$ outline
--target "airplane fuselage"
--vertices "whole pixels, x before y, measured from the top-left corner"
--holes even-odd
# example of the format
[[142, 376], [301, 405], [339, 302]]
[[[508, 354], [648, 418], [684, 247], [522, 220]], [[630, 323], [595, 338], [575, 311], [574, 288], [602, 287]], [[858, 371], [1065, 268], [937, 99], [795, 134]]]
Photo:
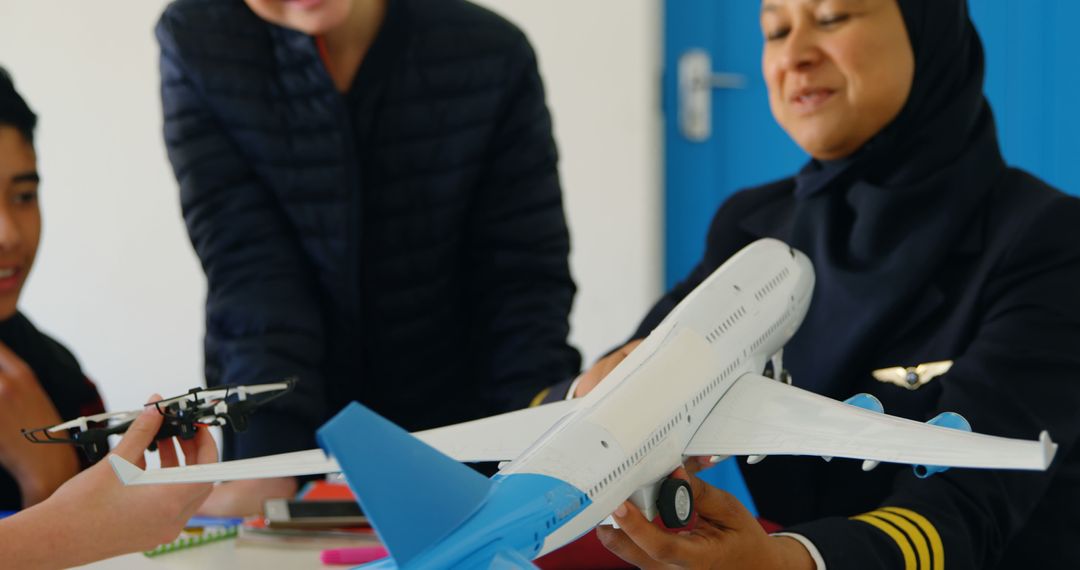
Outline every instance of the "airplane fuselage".
[[[664, 321], [571, 412], [493, 478], [494, 485], [486, 501], [468, 521], [452, 533], [437, 551], [466, 553], [486, 536], [517, 537], [515, 549], [529, 557], [542, 555], [568, 543], [592, 529], [630, 496], [647, 515], [654, 513], [654, 494], [639, 491], [654, 489], [683, 462], [683, 451], [705, 418], [735, 380], [746, 372], [760, 374], [769, 358], [780, 351], [800, 325], [809, 304], [815, 276], [808, 258], [780, 242], [771, 240], [754, 244], [730, 259], [672, 311]], [[517, 519], [506, 516], [507, 505], [516, 505]], [[465, 558], [439, 558], [444, 562]]]

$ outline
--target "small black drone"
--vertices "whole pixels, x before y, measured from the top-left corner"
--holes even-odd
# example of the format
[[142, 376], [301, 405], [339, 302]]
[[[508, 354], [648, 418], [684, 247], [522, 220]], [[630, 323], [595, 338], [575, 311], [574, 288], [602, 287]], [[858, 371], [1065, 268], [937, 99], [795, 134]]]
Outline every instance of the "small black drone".
[[[291, 391], [296, 381], [292, 378], [279, 382], [254, 385], [231, 385], [212, 388], [193, 388], [183, 395], [146, 404], [154, 407], [165, 418], [150, 449], [155, 450], [157, 440], [173, 437], [189, 440], [195, 436], [197, 426], [229, 426], [236, 431], [244, 431], [248, 424], [248, 418], [257, 408]], [[21, 430], [25, 438], [33, 443], [54, 444], [71, 444], [80, 447], [92, 463], [101, 459], [109, 453], [108, 436], [125, 433], [143, 409], [129, 411], [109, 412], [82, 417], [52, 426]], [[66, 438], [60, 433], [68, 431]]]

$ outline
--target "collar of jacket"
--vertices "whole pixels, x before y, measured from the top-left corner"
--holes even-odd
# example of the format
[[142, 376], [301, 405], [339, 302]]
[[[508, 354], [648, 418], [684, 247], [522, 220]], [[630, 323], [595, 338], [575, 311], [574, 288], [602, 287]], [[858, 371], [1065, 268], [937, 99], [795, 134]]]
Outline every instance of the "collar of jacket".
[[[974, 144], [948, 168], [925, 181], [947, 192], [949, 188], [965, 185], [993, 186], [1004, 177], [1005, 165], [998, 150], [996, 137], [991, 135]], [[744, 215], [738, 223], [740, 229], [755, 238], [771, 237], [790, 243], [793, 223], [798, 200], [795, 196], [795, 178], [791, 177], [771, 184], [781, 187], [782, 191], [776, 193], [777, 198], [763, 202]], [[984, 249], [987, 236], [985, 208], [977, 207], [970, 211], [969, 219], [954, 219], [952, 222], [963, 226], [949, 251], [950, 255], [976, 255]], [[931, 203], [924, 213], [928, 216], [952, 217], [956, 213], [947, 208], [936, 208]], [[904, 231], [904, 220], [897, 219], [897, 231]], [[852, 186], [864, 185], [871, 188], [871, 182], [859, 181]], [[887, 183], [882, 188], [889, 188]]]
[[[393, 69], [398, 60], [406, 50], [412, 34], [413, 20], [408, 0], [387, 0], [387, 9], [384, 20], [349, 89], [349, 93], [361, 91], [385, 78]], [[322, 77], [321, 86], [336, 91], [332, 79], [323, 64], [314, 37], [295, 30], [268, 23], [276, 61], [281, 69], [300, 66], [306, 69], [317, 69]]]

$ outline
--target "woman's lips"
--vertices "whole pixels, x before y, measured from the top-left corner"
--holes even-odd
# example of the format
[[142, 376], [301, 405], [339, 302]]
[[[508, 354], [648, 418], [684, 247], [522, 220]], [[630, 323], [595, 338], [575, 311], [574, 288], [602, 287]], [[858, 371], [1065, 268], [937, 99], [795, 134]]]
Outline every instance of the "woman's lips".
[[308, 10], [316, 8], [320, 6], [325, 0], [284, 0], [285, 4], [296, 7], [301, 9]]
[[0, 293], [9, 293], [18, 289], [21, 285], [23, 272], [20, 267], [0, 267]]
[[790, 99], [792, 105], [798, 114], [809, 114], [814, 113], [830, 101], [835, 93], [834, 90], [826, 88], [812, 88], [800, 90], [796, 95]]

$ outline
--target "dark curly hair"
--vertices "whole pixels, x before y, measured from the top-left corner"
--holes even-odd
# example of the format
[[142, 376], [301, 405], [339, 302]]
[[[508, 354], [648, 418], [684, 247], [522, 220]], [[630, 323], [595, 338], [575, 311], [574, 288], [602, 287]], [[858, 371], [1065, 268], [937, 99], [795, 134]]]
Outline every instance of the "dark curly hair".
[[11, 76], [4, 68], [0, 66], [0, 125], [9, 125], [14, 127], [25, 137], [27, 141], [33, 144], [33, 135], [37, 120], [36, 116], [16, 90]]

